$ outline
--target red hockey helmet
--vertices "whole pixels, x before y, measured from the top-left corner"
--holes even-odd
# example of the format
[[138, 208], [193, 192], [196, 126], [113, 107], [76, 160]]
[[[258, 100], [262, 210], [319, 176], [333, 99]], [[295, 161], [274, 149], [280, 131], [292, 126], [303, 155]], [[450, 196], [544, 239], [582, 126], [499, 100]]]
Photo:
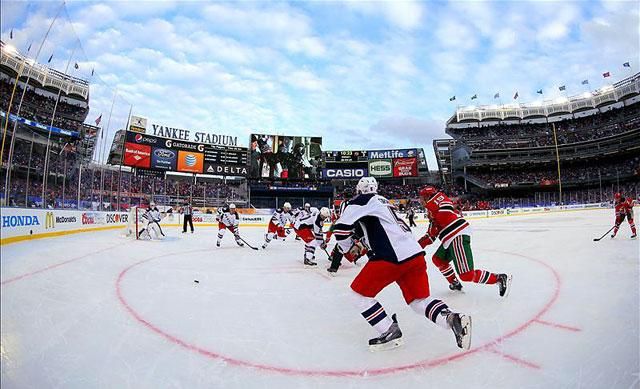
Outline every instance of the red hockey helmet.
[[618, 192], [614, 194], [614, 199], [617, 201], [621, 199], [622, 197], [621, 193], [619, 192]]
[[422, 188], [421, 188], [419, 192], [419, 196], [426, 201], [427, 200], [431, 199], [435, 194], [439, 192], [440, 191], [436, 188], [432, 186], [426, 186]]

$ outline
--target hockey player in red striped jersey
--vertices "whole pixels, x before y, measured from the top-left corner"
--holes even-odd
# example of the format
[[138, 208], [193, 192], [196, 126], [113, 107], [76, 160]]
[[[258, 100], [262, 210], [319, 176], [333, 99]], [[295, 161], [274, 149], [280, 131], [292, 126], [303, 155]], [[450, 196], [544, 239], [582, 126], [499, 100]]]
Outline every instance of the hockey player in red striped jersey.
[[433, 262], [448, 281], [450, 290], [462, 290], [462, 285], [458, 280], [451, 265], [452, 261], [461, 281], [470, 282], [485, 284], [498, 284], [500, 296], [506, 297], [509, 292], [512, 275], [498, 274], [474, 268], [473, 256], [471, 248], [471, 234], [469, 225], [460, 212], [455, 210], [452, 200], [441, 191], [432, 186], [426, 186], [420, 190], [420, 200], [427, 211], [430, 224], [426, 234], [418, 240], [423, 248], [435, 242], [436, 238], [440, 239], [441, 243], [432, 258]]
[[626, 199], [621, 193], [617, 193], [614, 195], [615, 211], [615, 216], [616, 216], [614, 229], [611, 238], [613, 238], [616, 236], [620, 226], [625, 219], [626, 218], [630, 226], [632, 232], [631, 239], [636, 238], [637, 234], [633, 216], [633, 199], [630, 198]]
[[393, 348], [402, 344], [402, 334], [395, 314], [389, 317], [381, 304], [375, 298], [381, 290], [393, 283], [398, 284], [406, 303], [417, 313], [438, 325], [450, 330], [454, 333], [458, 347], [469, 350], [471, 338], [471, 318], [463, 314], [452, 312], [445, 302], [430, 296], [429, 285], [424, 252], [415, 239], [406, 223], [396, 214], [394, 206], [385, 198], [377, 194], [378, 182], [372, 177], [362, 177], [357, 185], [358, 195], [347, 202], [334, 226], [334, 231], [339, 253], [349, 253], [354, 245], [353, 232], [357, 225], [362, 229], [364, 239], [369, 245], [368, 255], [369, 260], [352, 282], [349, 296], [359, 308], [362, 316], [381, 335], [368, 341], [371, 351]]

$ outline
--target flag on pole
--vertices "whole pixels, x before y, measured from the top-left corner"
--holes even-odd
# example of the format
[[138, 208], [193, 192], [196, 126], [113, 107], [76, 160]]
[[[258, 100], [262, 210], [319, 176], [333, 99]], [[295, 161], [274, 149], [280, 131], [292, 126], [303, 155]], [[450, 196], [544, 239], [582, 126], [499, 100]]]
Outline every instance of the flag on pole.
[[537, 90], [538, 95], [539, 94], [543, 94], [543, 90], [542, 89], [538, 89], [540, 90]]
[[603, 72], [603, 77], [606, 78], [610, 77], [610, 72], [605, 72], [604, 74]]
[[471, 98], [471, 100], [477, 99], [477, 94], [474, 94]]
[[499, 93], [497, 93], [494, 95], [494, 99], [499, 98], [500, 97]]
[[560, 86], [559, 89], [560, 91], [564, 91], [566, 90], [566, 86], [564, 85]]
[[453, 96], [449, 99], [449, 101], [453, 101], [456, 100], [456, 96], [455, 95]]
[[99, 116], [99, 117], [96, 118], [95, 123], [96, 126], [99, 126], [100, 123], [102, 118], [102, 112]]
[[627, 67], [629, 68], [631, 67], [629, 62], [625, 62], [624, 64], [623, 62], [623, 67]]
[[516, 91], [513, 97], [514, 101], [516, 99], [518, 99], [519, 95], [517, 91]]
[[27, 52], [28, 54], [32, 46], [32, 43], [30, 43], [27, 49]]
[[581, 84], [584, 85], [590, 84], [588, 83], [590, 82], [586, 79], [584, 80], [583, 80]]
[[75, 69], [79, 69], [79, 66], [77, 62], [76, 62], [74, 66]]
[[93, 68], [92, 67], [91, 76], [95, 75], [94, 74], [95, 69]]
[[50, 63], [52, 61], [53, 55], [52, 53], [47, 62], [48, 63]]
[[11, 29], [10, 32], [10, 39], [13, 39], [13, 29]]

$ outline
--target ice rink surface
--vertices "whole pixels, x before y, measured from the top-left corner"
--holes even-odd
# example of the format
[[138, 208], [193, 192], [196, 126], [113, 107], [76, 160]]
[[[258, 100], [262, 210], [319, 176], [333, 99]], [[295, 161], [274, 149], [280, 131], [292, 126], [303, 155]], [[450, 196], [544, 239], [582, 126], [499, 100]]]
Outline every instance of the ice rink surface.
[[[612, 226], [613, 209], [476, 220], [470, 221], [475, 231], [472, 240], [476, 268], [513, 274], [512, 292], [506, 300], [499, 297], [497, 286], [464, 284], [464, 293], [449, 292], [446, 281], [430, 261], [428, 268], [432, 295], [446, 301], [453, 309], [473, 315], [472, 349], [465, 353], [456, 348], [453, 335], [414, 313], [404, 302], [397, 286], [389, 286], [377, 297], [389, 313], [396, 312], [406, 344], [392, 351], [369, 353], [366, 341], [375, 334], [346, 296], [359, 268], [346, 263], [334, 279], [326, 275], [326, 254], [317, 252], [318, 270], [302, 267], [303, 243], [274, 241], [264, 252], [237, 247], [228, 233], [221, 248], [215, 248], [215, 228], [198, 228], [195, 234], [182, 234], [173, 226], [164, 242], [132, 241], [113, 231], [80, 234], [8, 245], [1, 248], [1, 384], [3, 388], [419, 388], [431, 387], [492, 388], [638, 388], [640, 364], [639, 241], [629, 240], [630, 230], [625, 221], [616, 239], [592, 240]], [[260, 243], [265, 228], [246, 227], [241, 232], [249, 242]], [[420, 236], [427, 226], [421, 224], [414, 234]], [[429, 259], [437, 246], [427, 248]]]

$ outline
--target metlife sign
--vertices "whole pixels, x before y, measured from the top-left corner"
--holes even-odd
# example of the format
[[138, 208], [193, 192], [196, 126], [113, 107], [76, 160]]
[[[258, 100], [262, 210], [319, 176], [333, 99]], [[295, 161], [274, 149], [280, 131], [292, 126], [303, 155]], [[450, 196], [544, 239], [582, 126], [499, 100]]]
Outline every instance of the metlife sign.
[[326, 168], [322, 170], [322, 177], [329, 179], [346, 179], [359, 178], [364, 177], [368, 175], [368, 168]]
[[418, 155], [417, 149], [395, 149], [391, 150], [377, 150], [367, 151], [367, 156], [368, 160], [381, 159], [410, 158], [419, 156]]

